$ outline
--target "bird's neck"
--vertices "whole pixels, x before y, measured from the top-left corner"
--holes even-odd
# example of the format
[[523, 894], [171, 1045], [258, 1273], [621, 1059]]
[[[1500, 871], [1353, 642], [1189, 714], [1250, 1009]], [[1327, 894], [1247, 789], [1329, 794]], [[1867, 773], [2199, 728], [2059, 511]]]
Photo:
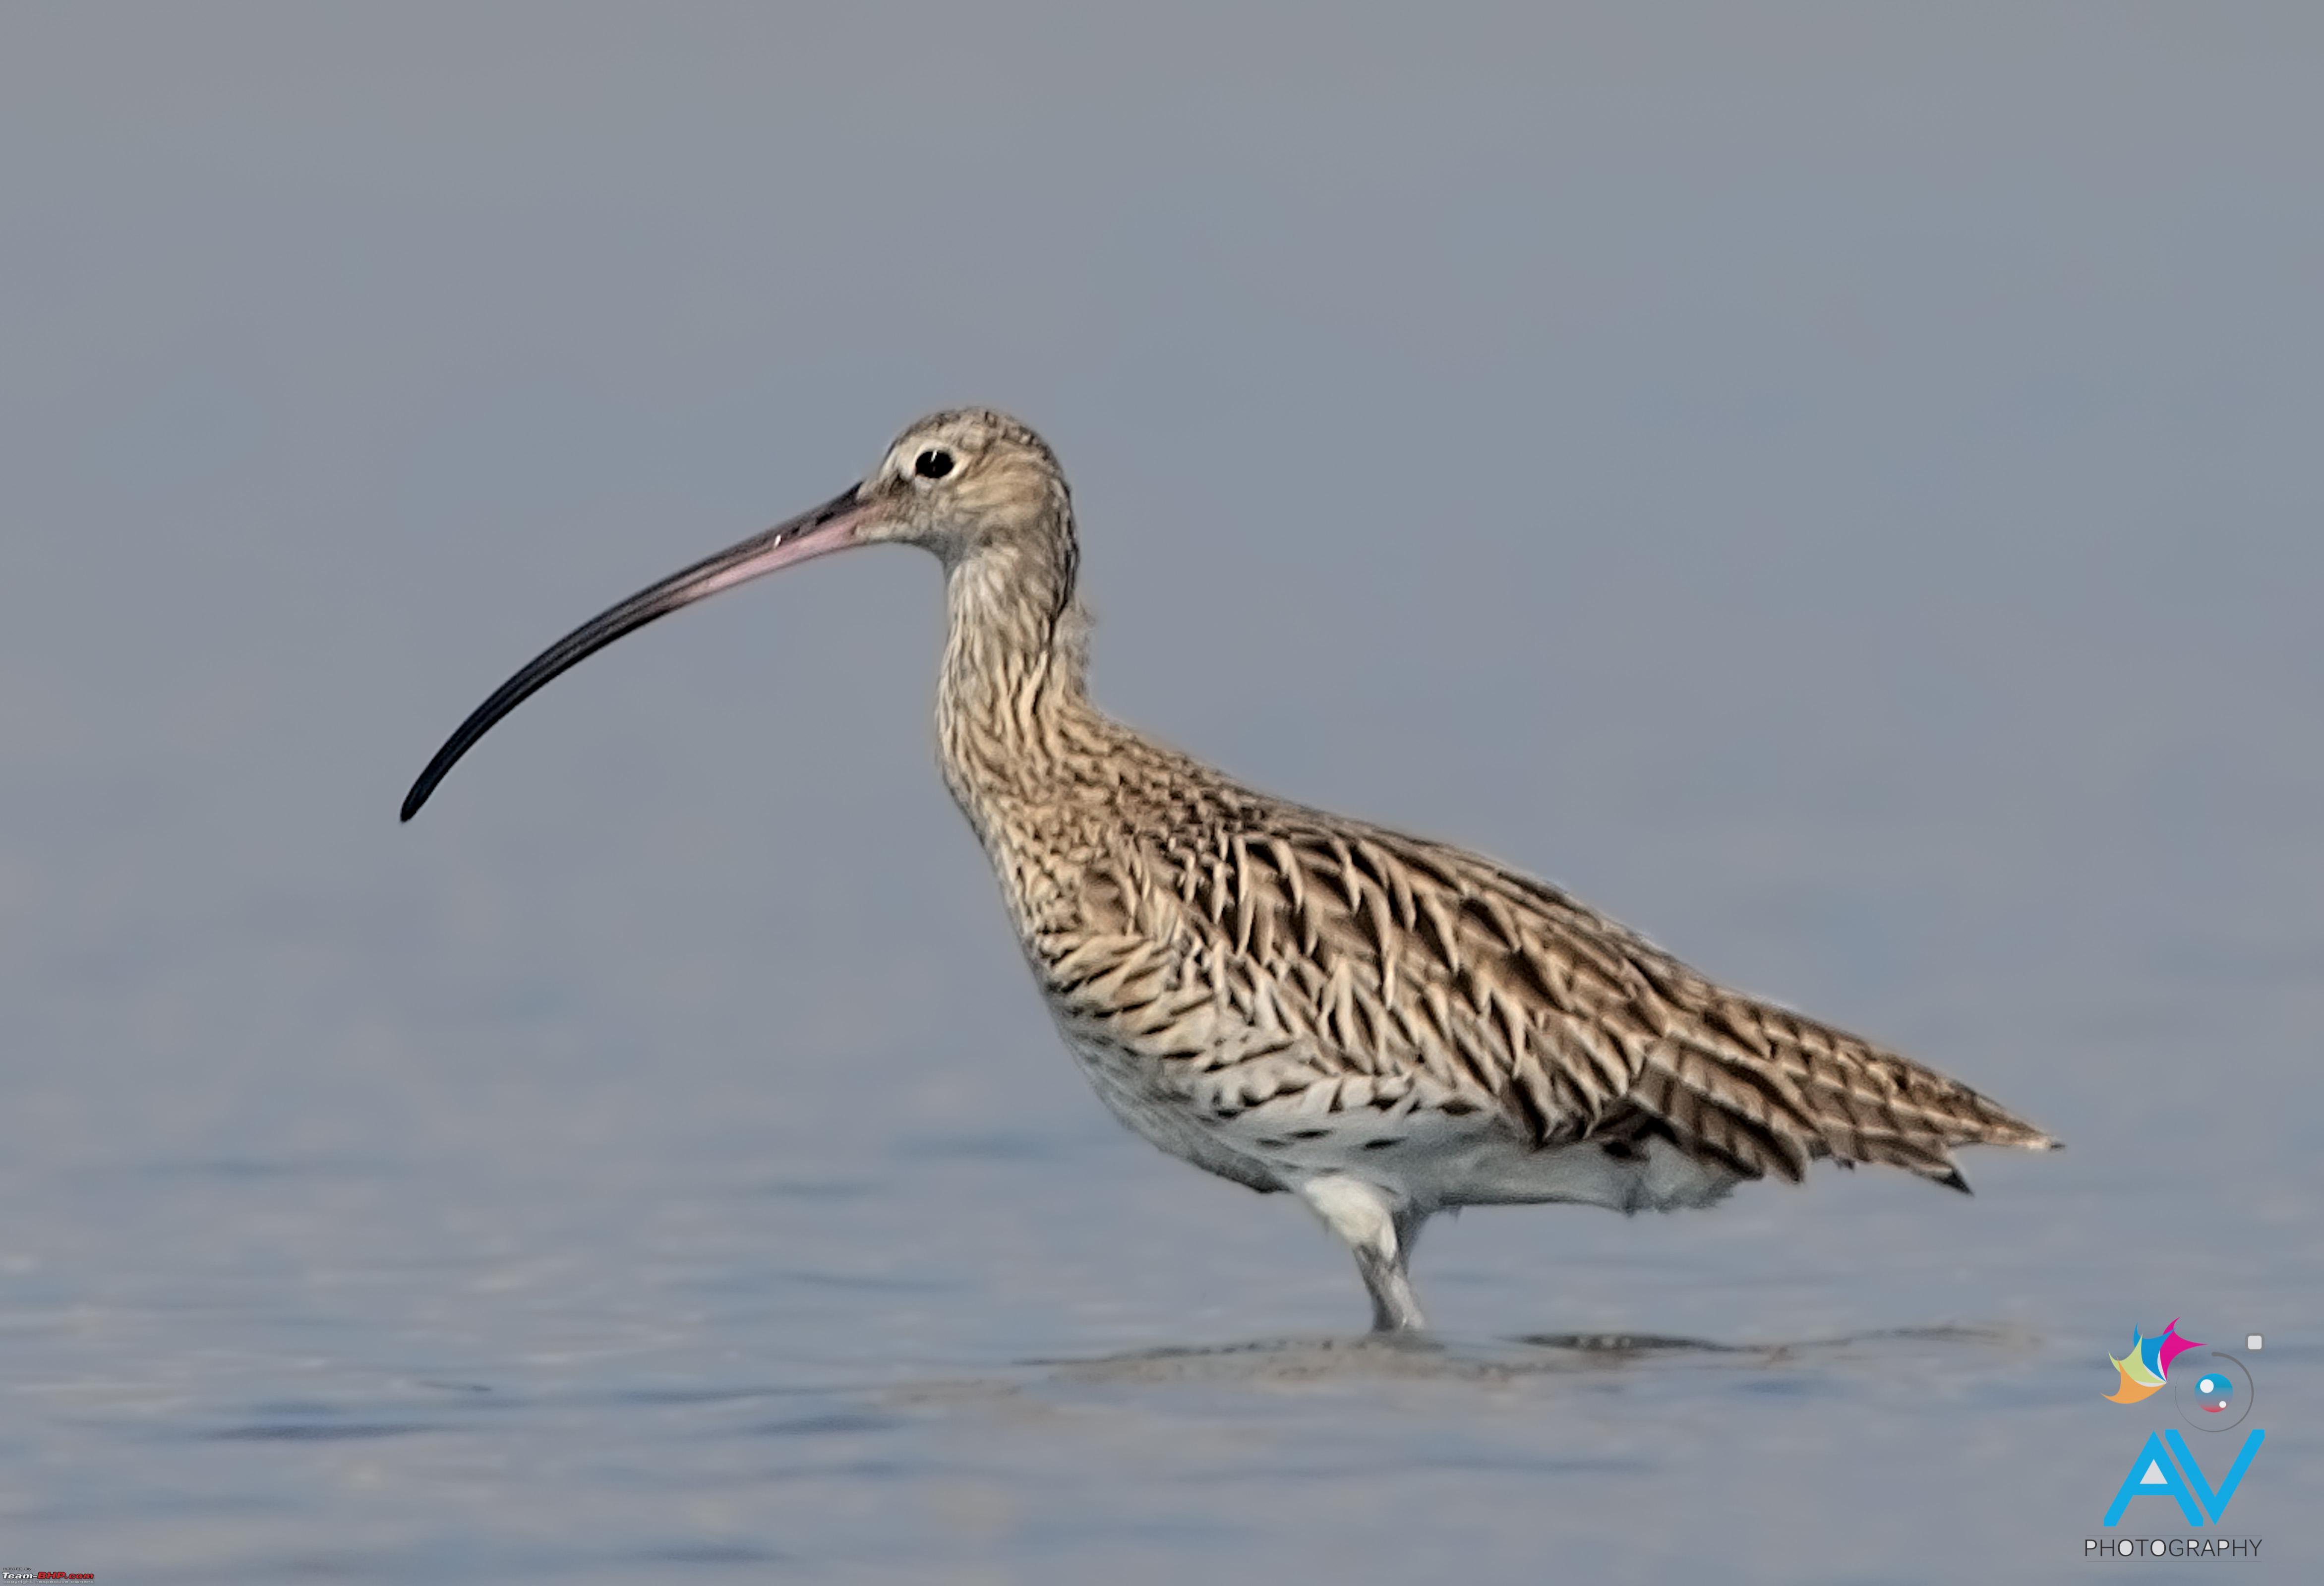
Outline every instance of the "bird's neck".
[[937, 721], [941, 762], [950, 791], [989, 844], [1011, 805], [1054, 803], [1081, 779], [1101, 718], [1088, 701], [1085, 690], [1085, 620], [1075, 600], [1074, 560], [1069, 539], [1056, 552], [1016, 548], [985, 549], [947, 568], [948, 631], [938, 693]]

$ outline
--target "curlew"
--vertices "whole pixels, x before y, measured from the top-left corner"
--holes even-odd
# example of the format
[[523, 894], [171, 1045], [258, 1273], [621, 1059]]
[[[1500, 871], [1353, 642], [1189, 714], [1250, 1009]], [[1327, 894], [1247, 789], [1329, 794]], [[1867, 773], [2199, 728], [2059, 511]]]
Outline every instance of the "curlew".
[[1572, 1202], [1631, 1212], [1711, 1205], [1745, 1179], [1801, 1180], [1812, 1160], [1887, 1164], [1966, 1193], [1950, 1152], [1969, 1143], [2048, 1148], [2057, 1142], [1971, 1088], [1858, 1037], [1718, 984], [1563, 891], [1471, 853], [1268, 796], [1107, 717], [1088, 700], [1074, 515], [1057, 458], [1030, 429], [996, 411], [940, 412], [908, 429], [868, 477], [824, 504], [677, 573], [579, 626], [517, 672], [465, 721], [418, 778], [401, 810], [409, 821], [451, 768], [495, 723], [558, 674], [631, 631], [719, 591], [834, 550], [890, 541], [921, 547], [942, 562], [949, 620], [935, 712], [943, 778], [990, 858], [1030, 968], [1067, 1046], [1107, 1107], [1132, 1130], [1175, 1157], [1257, 1191], [1295, 1194], [1351, 1249], [1381, 1331], [1424, 1327], [1407, 1263], [1427, 1217], [1464, 1204]]

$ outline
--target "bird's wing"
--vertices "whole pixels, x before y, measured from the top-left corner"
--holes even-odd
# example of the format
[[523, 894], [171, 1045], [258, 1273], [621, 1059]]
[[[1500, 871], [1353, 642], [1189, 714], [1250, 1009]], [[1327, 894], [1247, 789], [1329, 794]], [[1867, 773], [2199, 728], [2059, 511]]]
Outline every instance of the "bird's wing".
[[1777, 1006], [1722, 988], [1565, 893], [1457, 848], [1280, 805], [1238, 829], [1214, 830], [1161, 863], [1182, 915], [1204, 929], [1214, 976], [1237, 1000], [1256, 1002], [1303, 1033], [1317, 1061], [1358, 1074], [1423, 1075], [1494, 1105], [1524, 1137], [1544, 1145], [1653, 1130], [1746, 1176], [1801, 1177], [1812, 1158], [1886, 1163], [1965, 1189], [1948, 1152], [1968, 1142], [2048, 1147], [2050, 1139], [1972, 1089], [1900, 1056]]

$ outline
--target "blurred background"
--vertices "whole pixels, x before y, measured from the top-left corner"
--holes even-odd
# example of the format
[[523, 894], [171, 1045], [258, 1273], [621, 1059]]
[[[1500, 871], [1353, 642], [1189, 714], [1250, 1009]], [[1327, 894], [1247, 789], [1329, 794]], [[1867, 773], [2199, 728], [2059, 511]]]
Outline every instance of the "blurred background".
[[[2293, 1495], [2319, 1485], [2317, 1037], [2324, 1005], [2323, 538], [2324, 19], [2308, 6], [1402, 6], [103, 5], [18, 3], [0, 30], [0, 1545], [8, 1563], [140, 1580], [633, 1578], [641, 1568], [841, 1580], [1536, 1579], [1548, 1560], [1607, 1579], [2041, 1579], [2075, 1567], [2146, 1425], [2100, 1399], [2132, 1326], [2269, 1340], [2250, 1362], [2270, 1436], [2227, 1524], [2294, 1579], [2324, 1547]], [[900, 551], [828, 561], [656, 626], [559, 682], [497, 731], [408, 829], [394, 807], [435, 744], [519, 662], [615, 597], [845, 485], [919, 412], [968, 401], [1016, 410], [1057, 446], [1077, 490], [1103, 704], [1265, 788], [1466, 844], [1565, 884], [1718, 976], [1896, 1044], [2060, 1132], [2066, 1154], [1968, 1159], [1974, 1201], [1872, 1172], [1745, 1191], [1708, 1217], [1496, 1210], [1433, 1228], [1418, 1271], [1449, 1343], [1434, 1357], [1349, 1348], [1365, 1309], [1345, 1256], [1296, 1208], [1192, 1173], [1117, 1130], [1058, 1047], [931, 755], [936, 576]], [[1511, 1341], [1590, 1330], [1752, 1346], [1591, 1358]]]

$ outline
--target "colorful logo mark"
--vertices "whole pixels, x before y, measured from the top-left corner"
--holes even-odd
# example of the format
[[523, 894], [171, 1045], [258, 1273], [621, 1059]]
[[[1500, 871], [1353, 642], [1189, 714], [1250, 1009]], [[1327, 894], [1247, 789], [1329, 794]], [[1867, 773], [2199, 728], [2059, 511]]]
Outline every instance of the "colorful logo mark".
[[[2181, 1415], [2199, 1432], [2227, 1433], [2252, 1415], [2256, 1398], [2250, 1372], [2241, 1360], [2226, 1350], [2211, 1349], [2178, 1334], [2175, 1318], [2159, 1337], [2146, 1337], [2134, 1330], [2132, 1349], [2123, 1357], [2110, 1359], [2121, 1377], [2117, 1393], [2103, 1396], [2113, 1403], [2135, 1404], [2150, 1398], [2167, 1384], [2174, 1389]], [[2145, 1497], [2173, 1499], [2190, 1529], [2219, 1525], [2267, 1434], [2251, 1427], [2216, 1488], [2177, 1427], [2150, 1433], [2117, 1489], [2102, 1522], [2107, 1528], [2118, 1526], [2135, 1498]], [[2108, 1551], [2108, 1545], [2092, 1539], [2086, 1544], [2085, 1554]], [[2164, 1541], [2152, 1538], [2148, 1545], [2158, 1554], [2165, 1550]], [[2127, 1554], [2133, 1543], [2113, 1544], [2113, 1552]]]
[[2175, 1317], [2161, 1336], [2144, 1338], [2134, 1328], [2133, 1348], [2124, 1358], [2108, 1358], [2120, 1373], [2120, 1385], [2116, 1394], [2103, 1396], [2111, 1402], [2128, 1405], [2144, 1400], [2165, 1386], [2171, 1363], [2183, 1351], [2203, 1346], [2177, 1335]]

